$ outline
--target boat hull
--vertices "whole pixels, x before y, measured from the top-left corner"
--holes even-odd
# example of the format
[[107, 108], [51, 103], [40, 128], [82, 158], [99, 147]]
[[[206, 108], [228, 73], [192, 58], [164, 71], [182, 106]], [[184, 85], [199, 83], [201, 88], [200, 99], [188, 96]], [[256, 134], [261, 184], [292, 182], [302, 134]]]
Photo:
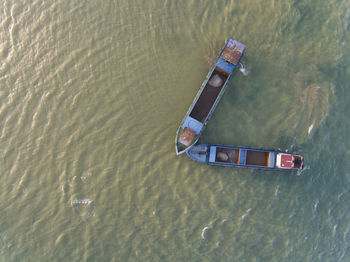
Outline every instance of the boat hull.
[[281, 151], [256, 148], [224, 145], [216, 144], [200, 144], [192, 147], [187, 151], [187, 155], [192, 159], [198, 162], [213, 165], [235, 167], [276, 170], [302, 170], [304, 167], [304, 158], [299, 155]]
[[208, 121], [221, 98], [231, 76], [235, 70], [239, 67], [239, 63], [245, 51], [245, 46], [237, 41], [230, 38], [228, 40], [218, 56], [218, 57], [203, 83], [177, 131], [175, 141], [175, 149], [177, 155], [184, 153], [197, 142]]

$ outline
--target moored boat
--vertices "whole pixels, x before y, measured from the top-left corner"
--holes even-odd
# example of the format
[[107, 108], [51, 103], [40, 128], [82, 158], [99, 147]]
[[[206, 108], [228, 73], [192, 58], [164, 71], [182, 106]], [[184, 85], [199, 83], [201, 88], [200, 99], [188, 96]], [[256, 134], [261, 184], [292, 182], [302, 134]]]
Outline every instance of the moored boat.
[[175, 145], [176, 153], [177, 155], [185, 152], [197, 142], [204, 128], [220, 99], [232, 74], [239, 65], [241, 59], [246, 49], [245, 45], [231, 38], [227, 40], [217, 59], [207, 76], [202, 85], [176, 133]]
[[255, 148], [235, 146], [212, 144], [202, 144], [191, 147], [187, 152], [188, 156], [192, 159], [199, 162], [212, 165], [250, 168], [284, 170], [302, 170], [304, 167], [304, 157], [300, 155], [290, 153], [277, 150], [270, 150]]

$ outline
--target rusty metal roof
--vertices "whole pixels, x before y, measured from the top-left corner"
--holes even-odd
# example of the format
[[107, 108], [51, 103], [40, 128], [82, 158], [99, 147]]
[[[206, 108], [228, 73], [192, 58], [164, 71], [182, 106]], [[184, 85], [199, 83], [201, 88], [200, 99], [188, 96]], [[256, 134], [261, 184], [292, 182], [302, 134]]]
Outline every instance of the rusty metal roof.
[[232, 39], [231, 38], [228, 42], [221, 55], [221, 58], [235, 65], [238, 65], [239, 62], [241, 57], [242, 56], [246, 46], [237, 41]]

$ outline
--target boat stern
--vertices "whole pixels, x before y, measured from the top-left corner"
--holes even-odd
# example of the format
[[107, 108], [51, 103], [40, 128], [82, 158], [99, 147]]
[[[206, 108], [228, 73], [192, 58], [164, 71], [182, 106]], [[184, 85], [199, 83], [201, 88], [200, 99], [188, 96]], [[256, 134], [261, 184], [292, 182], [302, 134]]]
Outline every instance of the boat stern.
[[209, 154], [208, 149], [208, 145], [204, 144], [199, 144], [201, 145], [195, 145], [193, 146], [186, 152], [187, 154], [192, 160], [197, 161], [203, 163], [207, 163], [208, 155]]

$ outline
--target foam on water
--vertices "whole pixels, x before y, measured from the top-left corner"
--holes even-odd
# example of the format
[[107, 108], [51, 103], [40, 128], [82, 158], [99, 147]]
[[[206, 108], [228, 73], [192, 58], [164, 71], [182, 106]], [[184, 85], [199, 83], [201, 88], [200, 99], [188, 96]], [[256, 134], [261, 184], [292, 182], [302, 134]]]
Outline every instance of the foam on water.
[[310, 134], [314, 126], [314, 124], [311, 124], [308, 129], [308, 134]]
[[245, 76], [249, 75], [247, 74], [249, 73], [247, 68], [242, 65], [244, 64], [240, 63], [239, 71]]
[[204, 241], [205, 239], [205, 234], [207, 231], [207, 230], [211, 229], [207, 226], [202, 229], [201, 237]]
[[74, 205], [81, 204], [85, 205], [89, 205], [93, 202], [92, 201], [91, 199], [75, 199], [71, 201], [71, 204]]
[[241, 220], [244, 221], [245, 219], [250, 213], [252, 209], [253, 208], [249, 208], [245, 213], [245, 214], [242, 215]]

